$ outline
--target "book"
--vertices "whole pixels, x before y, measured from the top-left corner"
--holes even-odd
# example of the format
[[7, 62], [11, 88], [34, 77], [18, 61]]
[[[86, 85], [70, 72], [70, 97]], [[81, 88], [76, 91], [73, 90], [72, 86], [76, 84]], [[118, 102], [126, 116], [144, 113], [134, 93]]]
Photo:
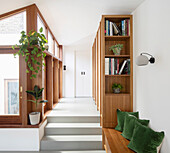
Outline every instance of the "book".
[[115, 65], [114, 61], [115, 63], [114, 58], [111, 59], [112, 67], [112, 71], [111, 75], [114, 75], [114, 66]]
[[128, 36], [130, 36], [130, 18], [128, 21], [129, 26], [128, 27], [129, 31], [128, 29], [129, 33]]
[[117, 74], [119, 74], [119, 59], [117, 59]]
[[106, 28], [106, 36], [108, 36], [108, 20], [106, 20], [106, 26], [105, 24]]
[[125, 36], [125, 20], [123, 20], [121, 21], [122, 31], [122, 36]]
[[115, 35], [121, 35], [121, 31], [120, 30], [116, 24], [117, 23], [113, 23], [114, 36]]
[[113, 23], [111, 22], [110, 22], [110, 36], [113, 36], [113, 29], [114, 31], [113, 27]]
[[111, 75], [111, 58], [109, 58], [109, 75]]
[[108, 37], [110, 34], [110, 21], [108, 19]]
[[120, 69], [119, 74], [119, 75], [122, 74], [124, 68], [127, 62], [127, 60], [124, 60], [124, 61]]
[[105, 58], [105, 75], [109, 75], [109, 58]]
[[130, 74], [130, 59], [127, 59], [127, 74], [131, 75]]

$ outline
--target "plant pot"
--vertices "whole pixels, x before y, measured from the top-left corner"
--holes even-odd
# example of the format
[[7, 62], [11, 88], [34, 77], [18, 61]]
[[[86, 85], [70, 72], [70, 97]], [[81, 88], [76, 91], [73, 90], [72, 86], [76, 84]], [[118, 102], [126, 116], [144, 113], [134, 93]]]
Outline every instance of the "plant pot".
[[120, 93], [120, 88], [115, 88], [113, 89], [114, 93]]
[[122, 48], [115, 48], [116, 51], [113, 53], [116, 55], [120, 55], [121, 49]]
[[39, 124], [40, 120], [40, 112], [31, 112], [29, 115], [31, 125], [35, 125]]

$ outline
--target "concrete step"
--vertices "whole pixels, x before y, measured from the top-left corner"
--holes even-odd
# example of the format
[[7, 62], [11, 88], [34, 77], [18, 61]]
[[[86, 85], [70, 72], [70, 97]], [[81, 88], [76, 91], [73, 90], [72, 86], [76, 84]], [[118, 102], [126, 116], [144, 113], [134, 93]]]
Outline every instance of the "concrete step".
[[35, 151], [18, 151], [20, 152], [16, 151], [8, 152], [9, 151], [1, 152], [2, 153], [106, 153], [106, 151], [104, 150], [90, 150], [86, 151], [37, 151], [39, 152]]
[[54, 116], [50, 115], [52, 116], [47, 116], [47, 119], [48, 123], [100, 123], [100, 116], [96, 115], [98, 116], [93, 115], [95, 116]]
[[102, 150], [102, 135], [62, 135], [58, 136], [44, 136], [41, 142], [41, 150], [51, 150], [60, 151], [64, 150], [65, 151], [80, 151], [87, 150]]
[[46, 127], [45, 128], [45, 135], [101, 135], [102, 133], [102, 129], [100, 125], [100, 123], [48, 123]]

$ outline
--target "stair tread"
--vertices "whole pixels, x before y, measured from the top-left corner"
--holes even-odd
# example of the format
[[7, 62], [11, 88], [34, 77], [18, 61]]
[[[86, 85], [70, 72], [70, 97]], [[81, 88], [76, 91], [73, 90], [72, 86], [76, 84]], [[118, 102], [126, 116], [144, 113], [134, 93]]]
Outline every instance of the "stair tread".
[[42, 140], [43, 141], [102, 141], [102, 135], [59, 135], [55, 136], [57, 135], [53, 135], [51, 136], [44, 136]]
[[48, 123], [46, 127], [45, 126], [46, 129], [51, 128], [101, 128], [100, 123]]
[[80, 114], [75, 114], [77, 113], [73, 114], [69, 115], [71, 114], [51, 114], [53, 113], [49, 114], [48, 113], [47, 117], [69, 117], [67, 118], [74, 117], [100, 117], [100, 114], [91, 114], [87, 115], [86, 113], [86, 115]]
[[[85, 151], [40, 151], [40, 153], [106, 153], [106, 151], [104, 150], [89, 150]], [[22, 153], [26, 153], [24, 152], [19, 152]], [[35, 152], [30, 152], [33, 153]], [[35, 153], [37, 153], [36, 151]], [[15, 151], [15, 153], [16, 153], [16, 152]], [[18, 153], [18, 152], [17, 151], [17, 153]], [[28, 151], [28, 153], [29, 153], [29, 152]]]

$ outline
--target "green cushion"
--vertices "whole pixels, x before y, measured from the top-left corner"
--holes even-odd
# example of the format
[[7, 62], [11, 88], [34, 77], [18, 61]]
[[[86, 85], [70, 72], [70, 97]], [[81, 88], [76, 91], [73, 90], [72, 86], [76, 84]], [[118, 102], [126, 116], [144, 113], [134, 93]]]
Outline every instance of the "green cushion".
[[121, 131], [122, 133], [124, 125], [124, 121], [126, 113], [132, 115], [137, 116], [135, 117], [139, 118], [139, 112], [125, 112], [118, 109], [117, 110], [117, 120], [118, 124], [115, 128], [115, 130]]
[[136, 121], [135, 127], [132, 138], [129, 144], [128, 143], [128, 148], [132, 149], [133, 150], [138, 153], [157, 153], [157, 148], [161, 143], [164, 137], [164, 132], [156, 132], [150, 128], [143, 125], [137, 122]]
[[126, 138], [126, 139], [131, 140], [133, 133], [136, 122], [138, 122], [142, 124], [143, 125], [148, 126], [149, 122], [149, 120], [145, 120], [137, 119], [135, 116], [127, 114], [125, 116], [124, 124], [123, 133], [121, 135]]

